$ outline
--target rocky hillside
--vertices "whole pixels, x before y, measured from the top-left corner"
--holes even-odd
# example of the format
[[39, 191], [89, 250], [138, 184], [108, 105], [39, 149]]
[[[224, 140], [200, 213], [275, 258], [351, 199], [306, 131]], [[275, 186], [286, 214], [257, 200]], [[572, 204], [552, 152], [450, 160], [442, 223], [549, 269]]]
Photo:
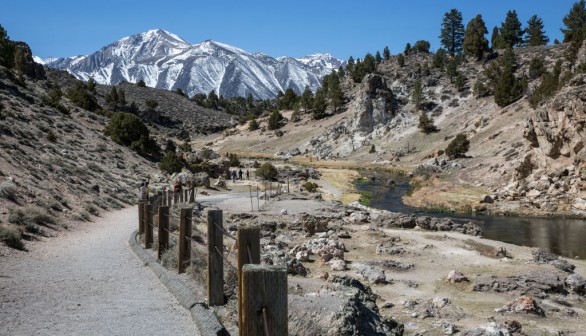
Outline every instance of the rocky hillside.
[[[360, 83], [354, 83], [349, 77], [342, 80], [346, 102], [337, 114], [330, 112], [330, 117], [317, 121], [311, 120], [311, 115], [303, 115], [300, 122], [290, 122], [281, 129], [282, 135], [262, 130], [249, 132], [245, 126], [230, 132], [231, 136], [224, 138], [217, 144], [229, 151], [237, 151], [239, 143], [246, 143], [246, 152], [271, 154], [292, 151], [316, 157], [321, 160], [345, 160], [355, 162], [358, 167], [364, 162], [375, 163], [381, 167], [395, 166], [402, 169], [436, 174], [440, 178], [432, 184], [441, 189], [453, 189], [458, 191], [421, 189], [434, 200], [425, 203], [425, 195], [415, 195], [411, 200], [418, 206], [438, 206], [464, 210], [490, 210], [498, 212], [516, 212], [538, 214], [577, 214], [586, 209], [585, 195], [580, 192], [583, 181], [581, 175], [583, 151], [582, 133], [584, 77], [565, 57], [568, 44], [515, 49], [517, 64], [515, 76], [526, 80], [526, 88], [521, 98], [505, 107], [499, 107], [492, 96], [481, 97], [474, 94], [473, 87], [477, 81], [487, 82], [485, 70], [501, 58], [502, 50], [489, 55], [481, 62], [468, 60], [460, 64], [456, 70], [464, 77], [464, 86], [458, 90], [443, 68], [433, 68], [434, 54], [406, 55], [404, 66], [399, 66], [396, 55], [378, 65], [376, 73], [367, 75]], [[561, 82], [563, 86], [534, 109], [529, 102], [542, 80], [530, 75], [532, 59], [540, 59], [545, 70], [553, 72], [556, 62], [560, 61]], [[420, 112], [412, 102], [413, 89], [417, 80], [422, 82], [423, 92], [422, 110], [433, 119], [438, 131], [426, 135], [418, 129]], [[471, 142], [465, 158], [450, 160], [443, 152], [458, 133], [464, 133]], [[464, 199], [456, 199], [462, 189], [474, 190]], [[583, 48], [578, 55], [577, 65], [584, 62], [586, 52]]]
[[108, 119], [76, 107], [65, 98], [60, 99], [61, 109], [47, 105], [47, 98], [52, 86], [46, 78], [41, 66], [39, 71], [19, 76], [17, 70], [0, 67], [0, 239], [17, 248], [25, 248], [20, 239], [36, 240], [53, 235], [62, 228], [67, 228], [71, 220], [90, 221], [104, 210], [121, 208], [136, 201], [139, 183], [154, 172], [154, 165], [126, 148], [115, 143], [101, 133]]

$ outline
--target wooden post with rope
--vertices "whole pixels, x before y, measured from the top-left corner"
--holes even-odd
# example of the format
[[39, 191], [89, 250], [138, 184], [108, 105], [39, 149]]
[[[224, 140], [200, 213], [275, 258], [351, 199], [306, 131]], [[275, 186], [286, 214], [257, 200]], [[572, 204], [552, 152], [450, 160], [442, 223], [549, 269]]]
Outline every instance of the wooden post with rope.
[[182, 208], [180, 211], [180, 215], [179, 236], [178, 240], [179, 244], [178, 257], [178, 273], [180, 274], [185, 272], [186, 268], [190, 265], [191, 249], [191, 228], [192, 208]]
[[147, 203], [144, 207], [144, 239], [145, 249], [149, 249], [152, 248], [153, 240], [153, 208], [151, 204]]
[[[260, 228], [257, 226], [248, 226], [240, 225], [238, 228], [238, 238], [237, 242], [238, 258], [238, 309], [239, 327], [243, 322], [241, 319], [243, 315], [242, 296], [242, 267], [246, 264], [260, 264]], [[240, 335], [244, 335], [241, 332]]]
[[286, 267], [280, 266], [268, 266], [262, 265], [248, 264], [243, 266], [242, 273], [242, 283], [243, 287], [241, 292], [242, 298], [242, 310], [240, 320], [242, 324], [239, 325], [239, 335], [275, 335], [284, 336], [288, 335], [288, 310], [287, 287], [287, 271]]
[[158, 238], [157, 255], [159, 260], [161, 259], [162, 255], [169, 247], [169, 232], [168, 234], [169, 226], [169, 206], [160, 206], [158, 209]]
[[223, 212], [222, 210], [210, 210], [208, 213], [208, 223], [207, 227], [208, 241], [208, 275], [207, 279], [208, 299], [208, 304], [211, 306], [224, 305], [224, 290], [223, 267]]

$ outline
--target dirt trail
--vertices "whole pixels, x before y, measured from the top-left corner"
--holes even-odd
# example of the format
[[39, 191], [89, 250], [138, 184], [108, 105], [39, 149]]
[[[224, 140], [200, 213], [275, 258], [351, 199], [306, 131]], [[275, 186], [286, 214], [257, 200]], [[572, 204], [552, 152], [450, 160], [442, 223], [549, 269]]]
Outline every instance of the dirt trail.
[[0, 335], [198, 335], [195, 326], [189, 314], [164, 287], [152, 272], [133, 253], [128, 245], [128, 240], [137, 223], [137, 212], [135, 206], [124, 210], [107, 213], [93, 223], [82, 223], [73, 231], [63, 233], [42, 243], [30, 244], [31, 251], [12, 257], [0, 259]]

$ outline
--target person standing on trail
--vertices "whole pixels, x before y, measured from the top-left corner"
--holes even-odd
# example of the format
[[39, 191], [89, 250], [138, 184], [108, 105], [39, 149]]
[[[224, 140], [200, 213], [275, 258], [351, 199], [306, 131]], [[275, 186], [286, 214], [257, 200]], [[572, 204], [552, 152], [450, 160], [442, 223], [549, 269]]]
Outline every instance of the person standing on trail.
[[180, 195], [178, 194], [182, 191], [182, 187], [181, 182], [177, 181], [176, 181], [174, 185], [174, 189], [173, 190], [175, 194], [176, 195]]
[[246, 170], [246, 179], [249, 180], [249, 170]]
[[232, 170], [234, 171], [231, 171], [232, 181], [234, 183], [236, 179], [237, 174], [236, 170]]
[[242, 180], [243, 178], [243, 173], [242, 169], [239, 169], [238, 173], [239, 177], [239, 180]]

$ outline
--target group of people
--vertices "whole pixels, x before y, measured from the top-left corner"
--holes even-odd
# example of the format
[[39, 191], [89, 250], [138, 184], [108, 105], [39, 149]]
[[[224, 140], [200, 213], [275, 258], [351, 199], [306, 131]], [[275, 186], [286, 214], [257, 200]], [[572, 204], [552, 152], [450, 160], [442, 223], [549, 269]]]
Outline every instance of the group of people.
[[[235, 168], [234, 170], [228, 171], [228, 178], [230, 178], [231, 177], [233, 182], [237, 181], [235, 180], [237, 179], [242, 180], [243, 178], [243, 173], [242, 169], [239, 169], [238, 172]], [[246, 170], [246, 178], [248, 181], [249, 177], [249, 172], [250, 171]]]
[[[141, 200], [149, 200], [150, 192], [149, 182], [144, 180], [139, 189], [139, 190], [141, 194]], [[183, 189], [183, 187], [180, 181], [176, 181], [174, 185], [173, 186], [173, 192], [177, 194], [178, 193], [180, 193]], [[167, 190], [167, 186], [163, 186], [161, 191], [165, 192]]]

